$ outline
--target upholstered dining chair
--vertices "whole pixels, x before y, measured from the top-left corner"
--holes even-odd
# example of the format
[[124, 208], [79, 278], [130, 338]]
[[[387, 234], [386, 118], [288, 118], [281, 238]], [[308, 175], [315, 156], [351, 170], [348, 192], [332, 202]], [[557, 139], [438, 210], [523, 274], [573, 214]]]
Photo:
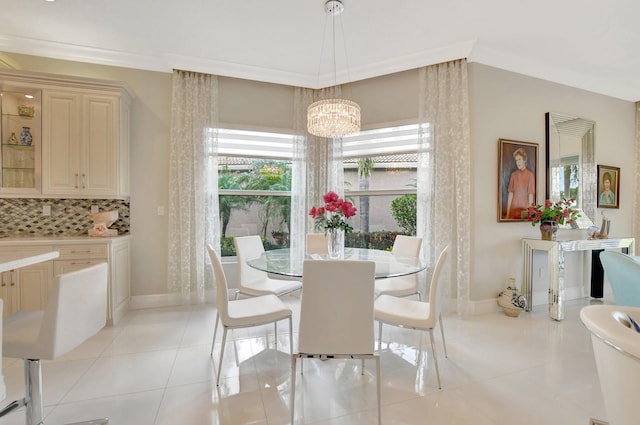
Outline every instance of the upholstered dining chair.
[[640, 424], [640, 405], [637, 400], [640, 389], [640, 328], [635, 328], [640, 320], [640, 308], [615, 305], [593, 305], [584, 307], [580, 310], [580, 319], [590, 332], [594, 356], [607, 417], [605, 422], [598, 420], [591, 419], [591, 424], [632, 425]]
[[627, 306], [640, 307], [640, 262], [637, 257], [632, 257], [623, 253], [614, 251], [604, 251], [600, 253], [600, 259], [606, 276], [611, 286], [616, 305]]
[[[376, 280], [375, 287], [376, 296], [385, 295], [390, 295], [400, 297], [405, 297], [415, 295], [421, 300], [421, 293], [418, 287], [419, 277], [418, 273], [392, 278]], [[392, 252], [395, 255], [399, 255], [409, 257], [419, 257], [422, 244], [422, 238], [403, 235], [397, 235], [394, 241]]]
[[228, 329], [252, 327], [274, 323], [275, 333], [275, 344], [277, 348], [277, 321], [288, 319], [289, 327], [290, 355], [292, 351], [292, 311], [276, 296], [271, 294], [237, 300], [229, 300], [227, 281], [219, 258], [212, 246], [208, 244], [207, 248], [211, 262], [216, 286], [216, 303], [217, 311], [211, 350], [211, 357], [213, 354], [219, 321], [223, 327], [223, 335], [216, 381], [216, 385], [219, 385], [222, 364], [227, 334]]
[[328, 254], [328, 237], [323, 233], [306, 233], [306, 254]]
[[248, 296], [259, 296], [271, 294], [278, 296], [282, 296], [301, 289], [302, 285], [300, 281], [269, 278], [267, 273], [253, 268], [247, 264], [247, 260], [258, 258], [265, 250], [259, 235], [250, 235], [252, 236], [234, 237], [234, 245], [236, 250], [238, 269], [238, 288], [235, 293], [235, 300], [241, 294]]
[[336, 260], [305, 260], [303, 264], [303, 291], [301, 299], [298, 347], [298, 352], [292, 355], [291, 407], [291, 424], [295, 418], [296, 363], [299, 357], [303, 371], [302, 358], [334, 359], [361, 359], [364, 373], [364, 359], [375, 359], [376, 368], [378, 423], [381, 424], [381, 390], [379, 357], [375, 352], [374, 321], [373, 308], [375, 263], [370, 261]]
[[379, 350], [381, 350], [382, 332], [382, 324], [425, 331], [429, 333], [431, 346], [439, 389], [441, 389], [441, 384], [434, 338], [433, 330], [439, 321], [443, 344], [446, 358], [447, 354], [441, 311], [441, 303], [439, 299], [441, 290], [440, 285], [440, 274], [448, 254], [448, 246], [441, 251], [433, 272], [429, 290], [429, 302], [424, 302], [405, 298], [401, 298], [388, 295], [381, 295], [376, 299], [374, 308], [375, 318], [379, 324]]
[[[25, 375], [25, 397], [8, 405], [0, 413], [0, 417], [20, 407], [26, 407], [26, 425], [43, 425], [43, 402], [41, 360], [53, 360], [69, 352], [94, 335], [105, 326], [107, 310], [107, 295], [108, 267], [107, 263], [101, 263], [83, 269], [56, 276], [50, 287], [49, 298], [45, 310], [33, 311], [21, 311], [4, 319], [2, 348], [4, 357], [23, 358]], [[88, 424], [95, 425], [109, 423], [107, 418], [78, 422], [74, 425]]]

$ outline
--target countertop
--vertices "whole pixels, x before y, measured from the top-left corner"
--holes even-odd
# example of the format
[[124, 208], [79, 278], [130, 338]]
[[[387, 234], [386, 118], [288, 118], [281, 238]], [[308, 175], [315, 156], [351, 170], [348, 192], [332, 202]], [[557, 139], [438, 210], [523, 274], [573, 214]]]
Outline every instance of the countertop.
[[88, 235], [68, 236], [14, 236], [0, 237], [0, 246], [9, 246], [22, 245], [26, 246], [31, 245], [59, 245], [83, 243], [89, 244], [92, 243], [110, 243], [123, 240], [131, 239], [131, 234], [126, 234], [113, 237], [89, 237]]

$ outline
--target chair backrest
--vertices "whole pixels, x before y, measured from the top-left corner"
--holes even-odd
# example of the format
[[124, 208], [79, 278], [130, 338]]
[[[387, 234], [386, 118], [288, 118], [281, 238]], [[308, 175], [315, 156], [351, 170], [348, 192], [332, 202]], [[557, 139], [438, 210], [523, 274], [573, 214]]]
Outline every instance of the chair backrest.
[[436, 263], [431, 279], [429, 291], [429, 302], [430, 306], [429, 313], [429, 319], [436, 321], [439, 315], [441, 307], [440, 298], [439, 300], [442, 290], [440, 280], [441, 271], [448, 256], [449, 246], [446, 246], [441, 252]]
[[418, 237], [409, 236], [403, 235], [397, 235], [394, 241], [392, 251], [393, 253], [409, 257], [419, 257], [421, 249], [422, 243], [422, 238]]
[[600, 259], [606, 276], [612, 288], [616, 305], [640, 307], [640, 262], [625, 254], [613, 251], [604, 251], [600, 253]]
[[106, 262], [56, 276], [50, 287], [48, 303], [45, 310], [43, 320], [38, 339], [39, 351], [43, 352], [42, 359], [54, 359], [70, 351], [98, 332], [106, 325], [107, 304], [108, 266]]
[[228, 323], [228, 286], [226, 278], [220, 259], [210, 244], [208, 244], [207, 248], [213, 271], [216, 288], [216, 306], [222, 322], [224, 324]]
[[307, 233], [306, 238], [306, 254], [328, 254], [328, 238], [326, 234], [320, 233]]
[[241, 289], [244, 286], [250, 285], [254, 282], [262, 281], [267, 278], [267, 273], [256, 269], [249, 266], [246, 262], [249, 260], [257, 258], [265, 251], [260, 236], [256, 235], [249, 236], [235, 237], [234, 240], [234, 244], [236, 251], [238, 266], [238, 285]]
[[637, 401], [640, 390], [640, 334], [634, 328], [628, 317], [640, 322], [640, 308], [614, 305], [595, 305], [582, 308], [580, 312], [580, 318], [590, 332], [603, 400], [607, 413], [607, 421], [611, 424], [640, 424], [640, 406]]
[[374, 350], [374, 283], [375, 263], [370, 261], [332, 260], [305, 260], [303, 266], [303, 290], [301, 302], [299, 333], [299, 352], [309, 354], [372, 354]]

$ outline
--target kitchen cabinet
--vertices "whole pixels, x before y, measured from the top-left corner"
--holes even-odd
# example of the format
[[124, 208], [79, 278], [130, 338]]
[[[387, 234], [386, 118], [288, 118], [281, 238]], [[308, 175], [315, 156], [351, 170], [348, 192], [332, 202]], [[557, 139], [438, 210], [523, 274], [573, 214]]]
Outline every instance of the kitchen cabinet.
[[[39, 310], [44, 308], [48, 299], [49, 287], [53, 277], [53, 266], [51, 260], [2, 273], [0, 288], [0, 296], [4, 301], [3, 318], [21, 310]], [[18, 246], [12, 247], [0, 246], [0, 252], [20, 252], [23, 257], [49, 252], [53, 249], [51, 245], [40, 245], [36, 246]]]
[[[120, 131], [120, 121], [128, 122], [121, 114], [121, 98], [118, 92], [110, 95], [72, 91], [43, 91], [43, 133], [46, 141], [43, 145], [43, 194], [54, 196], [76, 196], [102, 198], [129, 196], [128, 171], [128, 154], [129, 148], [128, 131]], [[128, 107], [124, 106], [127, 114]]]
[[[34, 106], [32, 154], [23, 154], [18, 159], [30, 169], [14, 178], [16, 189], [6, 190], [0, 189], [0, 195], [9, 194], [28, 195], [38, 197], [99, 199], [126, 199], [130, 194], [129, 176], [130, 152], [130, 117], [133, 94], [125, 83], [4, 70], [0, 70], [0, 89], [7, 87], [19, 87], [23, 92], [32, 91], [38, 95], [30, 101]], [[27, 126], [23, 121], [29, 117], [20, 116], [18, 122], [5, 125], [3, 117], [3, 128], [15, 132], [14, 127]], [[23, 102], [17, 89], [12, 88], [18, 95], [13, 103]], [[25, 151], [21, 146], [12, 147], [6, 149]], [[12, 105], [5, 108], [10, 112], [17, 107]], [[5, 137], [3, 129], [3, 147], [10, 134]]]
[[0, 142], [0, 161], [1, 165], [0, 182], [0, 193], [13, 193], [38, 194], [41, 189], [40, 161], [41, 157], [41, 125], [40, 102], [41, 94], [39, 90], [23, 87], [13, 87], [3, 84], [0, 88]]
[[22, 252], [35, 254], [58, 250], [59, 255], [57, 259], [3, 273], [0, 285], [0, 296], [4, 301], [4, 316], [8, 315], [20, 310], [44, 309], [47, 303], [50, 284], [56, 275], [73, 271], [95, 264], [106, 262], [109, 266], [107, 323], [115, 324], [128, 312], [130, 297], [130, 235], [111, 238], [70, 237], [62, 238], [7, 238], [0, 241], [0, 251]]
[[3, 301], [3, 317], [6, 317], [20, 310], [18, 294], [16, 283], [16, 270], [9, 270], [11, 271], [3, 272], [0, 276], [0, 297]]

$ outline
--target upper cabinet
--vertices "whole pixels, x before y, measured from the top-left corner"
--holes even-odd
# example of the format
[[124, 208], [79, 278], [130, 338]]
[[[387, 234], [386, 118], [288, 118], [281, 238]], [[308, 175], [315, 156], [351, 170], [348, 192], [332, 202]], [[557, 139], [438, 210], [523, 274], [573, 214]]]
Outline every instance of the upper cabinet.
[[0, 141], [0, 162], [1, 166], [0, 181], [0, 194], [10, 193], [38, 194], [41, 190], [41, 181], [40, 177], [41, 165], [41, 91], [25, 87], [12, 87], [4, 85], [0, 90]]
[[[41, 120], [37, 127], [39, 144], [34, 143], [34, 183], [32, 191], [42, 197], [87, 198], [127, 198], [129, 194], [130, 113], [133, 96], [127, 86], [122, 83], [104, 81], [68, 79], [50, 75], [11, 73], [13, 79], [20, 77], [23, 85], [26, 79], [39, 93], [38, 115]], [[0, 71], [0, 83], [4, 77], [10, 80], [5, 71]], [[24, 195], [33, 196], [25, 190], [17, 189]], [[1, 189], [0, 196], [7, 192]]]

